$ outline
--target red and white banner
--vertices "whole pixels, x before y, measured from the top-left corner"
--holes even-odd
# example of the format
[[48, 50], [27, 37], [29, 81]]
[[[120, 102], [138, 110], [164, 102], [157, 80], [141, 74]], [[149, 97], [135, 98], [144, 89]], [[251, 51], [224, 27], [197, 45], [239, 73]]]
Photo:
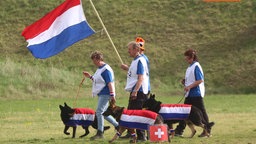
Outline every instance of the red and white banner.
[[161, 124], [163, 125], [155, 125], [149, 126], [149, 136], [151, 137], [149, 137], [151, 142], [161, 142], [168, 141], [168, 136], [167, 125], [165, 124]]

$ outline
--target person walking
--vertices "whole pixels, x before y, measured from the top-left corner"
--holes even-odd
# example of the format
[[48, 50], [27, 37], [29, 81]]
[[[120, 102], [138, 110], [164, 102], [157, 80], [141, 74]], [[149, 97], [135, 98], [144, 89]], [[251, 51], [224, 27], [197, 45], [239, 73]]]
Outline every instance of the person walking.
[[[143, 56], [147, 63], [148, 71], [148, 81], [149, 79], [148, 86], [148, 91], [147, 98], [149, 95], [151, 90], [150, 79], [150, 63], [148, 58], [145, 54], [144, 51], [145, 53], [145, 40], [141, 37], [136, 37], [135, 40], [136, 43], [139, 44], [140, 47], [139, 52], [141, 56]], [[129, 132], [129, 131], [126, 132], [128, 133], [124, 136], [119, 137], [122, 139], [131, 138], [132, 136]], [[129, 66], [126, 64], [122, 64], [121, 67], [123, 70], [127, 71], [129, 70]]]
[[[133, 60], [130, 65], [127, 74], [127, 80], [125, 88], [126, 91], [130, 92], [129, 98], [128, 109], [142, 109], [142, 107], [143, 103], [147, 100], [149, 89], [148, 91], [149, 85], [149, 72], [146, 60], [145, 59], [140, 53], [140, 45], [134, 41], [133, 41], [129, 43], [128, 44], [128, 51], [129, 55], [133, 58]], [[141, 141], [146, 141], [147, 139], [145, 136], [145, 131], [136, 129], [136, 131], [138, 139], [136, 140]]]
[[110, 101], [116, 103], [115, 94], [114, 73], [111, 67], [103, 61], [103, 55], [100, 51], [96, 51], [91, 54], [91, 58], [93, 62], [98, 68], [94, 74], [92, 75], [88, 72], [87, 71], [83, 71], [84, 76], [91, 79], [93, 83], [92, 90], [93, 97], [94, 96], [98, 96], [98, 101], [96, 113], [97, 119], [98, 127], [96, 135], [92, 136], [89, 140], [101, 139], [105, 137], [103, 137], [104, 127], [104, 118], [109, 122], [117, 129], [118, 127], [118, 123], [112, 116], [108, 116], [106, 117], [102, 115], [106, 110], [108, 108], [109, 102]]
[[[209, 123], [209, 120], [208, 115], [205, 108], [204, 101], [205, 92], [204, 77], [203, 69], [199, 63], [197, 54], [195, 50], [193, 49], [189, 49], [184, 52], [185, 60], [189, 65], [186, 71], [185, 75], [185, 79], [184, 79], [181, 81], [184, 86], [185, 95], [185, 99], [184, 103], [186, 104], [190, 104], [197, 107], [198, 108], [202, 111], [203, 116], [207, 123]], [[181, 121], [175, 130], [175, 135], [178, 136], [182, 136], [184, 130], [186, 126], [185, 122], [183, 121]], [[203, 137], [208, 136], [205, 134], [207, 133], [203, 131], [199, 136], [199, 137]], [[211, 133], [211, 129], [210, 127], [208, 132], [209, 134]], [[213, 125], [215, 124], [213, 123], [212, 123]]]
[[[140, 52], [139, 50], [140, 55], [144, 57], [147, 63], [148, 71], [148, 76], [150, 73], [150, 63], [148, 58], [145, 54], [144, 51], [145, 53], [145, 40], [141, 37], [136, 37], [135, 41], [138, 45], [139, 43], [140, 48]], [[129, 70], [129, 66], [125, 64], [122, 64], [121, 67], [122, 69], [127, 71]], [[150, 76], [147, 77], [149, 77], [148, 88], [148, 92], [149, 90], [148, 94], [149, 96], [151, 89], [150, 80]]]

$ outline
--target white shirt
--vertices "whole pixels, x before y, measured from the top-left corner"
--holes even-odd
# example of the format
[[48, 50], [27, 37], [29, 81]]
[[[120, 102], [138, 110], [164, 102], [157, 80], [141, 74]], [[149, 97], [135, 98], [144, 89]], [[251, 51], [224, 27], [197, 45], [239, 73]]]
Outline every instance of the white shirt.
[[[114, 79], [114, 74], [112, 68], [107, 64], [105, 64], [105, 66], [101, 68], [98, 68], [96, 72], [94, 73], [93, 78], [92, 94], [94, 96], [95, 96], [99, 93], [100, 93], [102, 89], [106, 86], [106, 83], [101, 74], [106, 70], [106, 69], [110, 71]], [[113, 92], [115, 92], [115, 89], [113, 89]]]
[[146, 59], [141, 56], [133, 60], [129, 68], [127, 75], [127, 81], [126, 85], [125, 90], [131, 92], [138, 81], [138, 76], [137, 72], [138, 64], [139, 60], [142, 64], [144, 69], [143, 77], [142, 88], [144, 94], [147, 94], [148, 93], [148, 89], [149, 75]]

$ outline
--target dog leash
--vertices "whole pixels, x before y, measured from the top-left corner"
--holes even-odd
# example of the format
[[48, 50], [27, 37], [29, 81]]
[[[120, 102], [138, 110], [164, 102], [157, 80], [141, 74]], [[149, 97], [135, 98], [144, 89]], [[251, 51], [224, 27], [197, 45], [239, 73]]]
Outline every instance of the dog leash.
[[181, 103], [181, 102], [184, 98], [186, 96], [186, 92], [185, 91], [182, 97], [177, 104]]
[[76, 97], [74, 101], [73, 105], [74, 109], [76, 107], [76, 103], [80, 90], [81, 87], [85, 79], [85, 76], [84, 76], [81, 82], [80, 83], [80, 84], [78, 88]]

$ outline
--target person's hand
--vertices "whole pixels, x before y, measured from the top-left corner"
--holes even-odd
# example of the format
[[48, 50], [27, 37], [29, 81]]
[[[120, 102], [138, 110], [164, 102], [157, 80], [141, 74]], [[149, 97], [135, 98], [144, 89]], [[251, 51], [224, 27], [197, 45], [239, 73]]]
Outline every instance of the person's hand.
[[115, 104], [116, 101], [115, 96], [111, 96], [110, 98], [110, 102], [111, 104]]
[[185, 79], [182, 79], [181, 81], [182, 85], [185, 85]]
[[88, 71], [83, 71], [84, 76], [88, 77], [89, 79], [91, 77], [90, 73], [86, 72]]
[[137, 92], [132, 92], [130, 96], [130, 99], [133, 100], [137, 99]]
[[137, 96], [130, 96], [131, 101], [132, 100], [136, 100], [137, 98]]
[[129, 67], [128, 65], [124, 64], [122, 64], [121, 67], [122, 69], [128, 71]]
[[190, 90], [191, 88], [192, 87], [188, 86], [184, 88], [184, 92], [185, 90], [186, 92]]

